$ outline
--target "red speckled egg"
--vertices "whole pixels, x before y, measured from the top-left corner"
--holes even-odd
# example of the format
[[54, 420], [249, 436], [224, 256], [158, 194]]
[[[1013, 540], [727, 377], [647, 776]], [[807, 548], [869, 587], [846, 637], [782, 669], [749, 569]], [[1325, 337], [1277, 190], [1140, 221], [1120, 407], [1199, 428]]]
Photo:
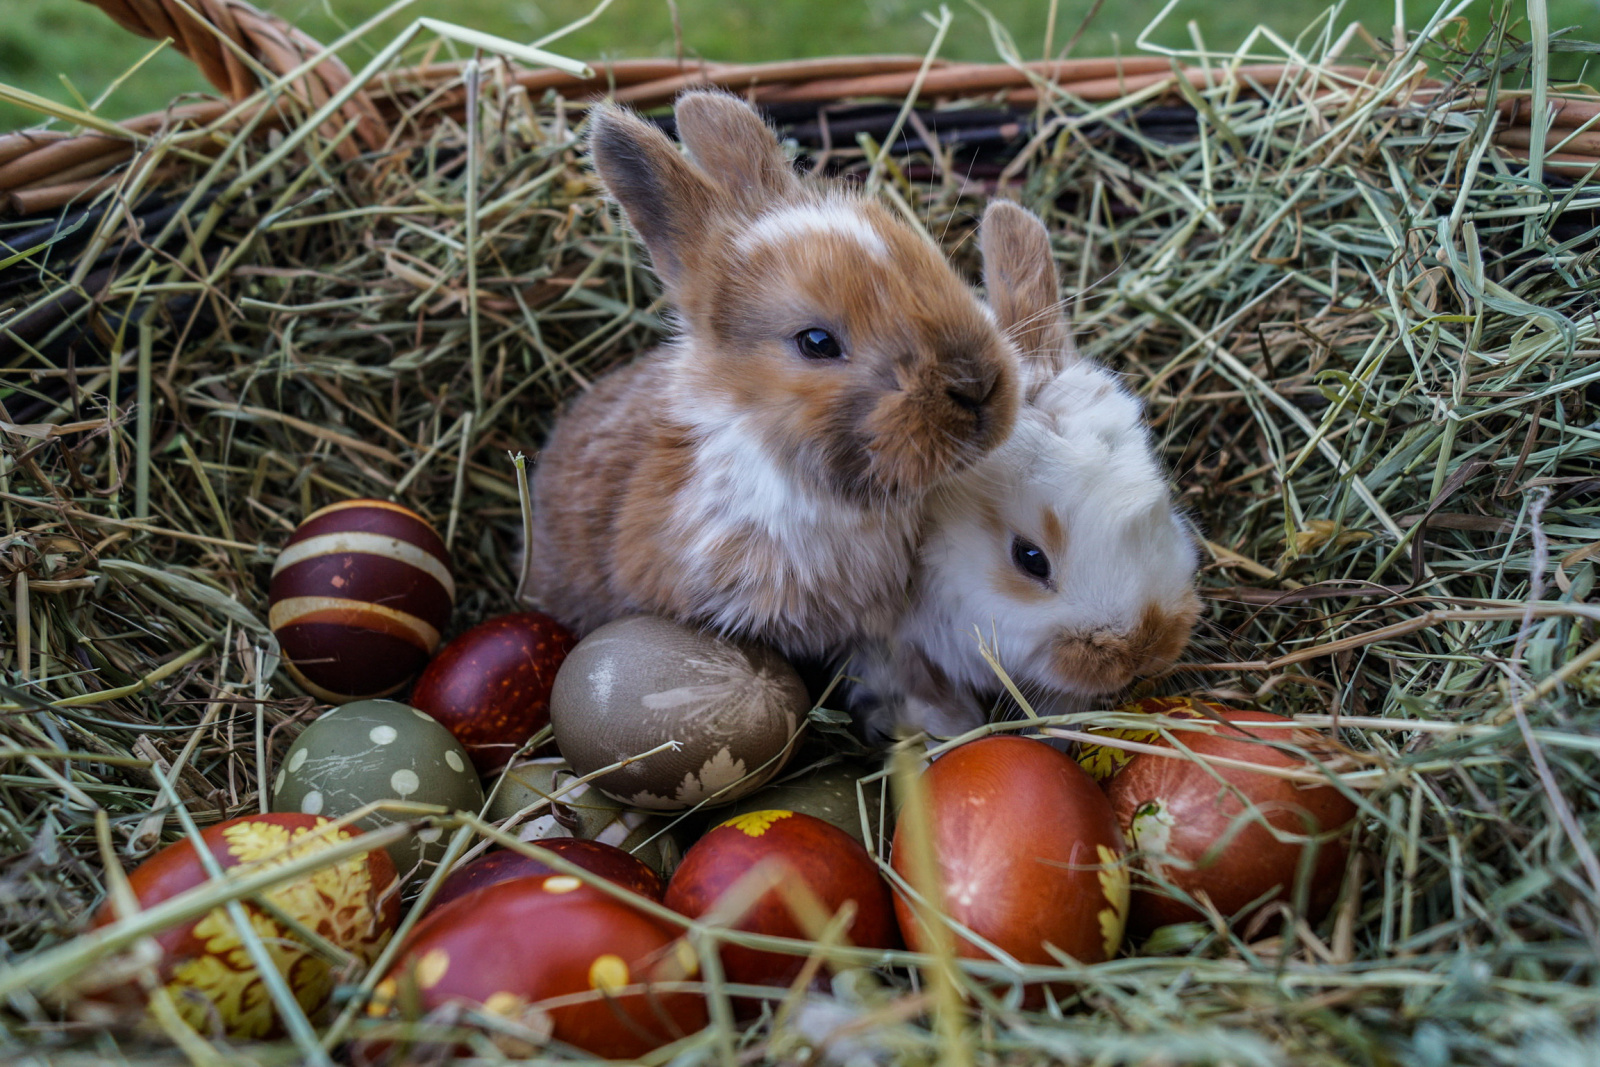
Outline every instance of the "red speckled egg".
[[[1117, 707], [1114, 712], [1122, 714], [1160, 715], [1170, 718], [1187, 718], [1205, 714], [1207, 709], [1215, 713], [1226, 710], [1224, 705], [1188, 697], [1156, 697], [1144, 699]], [[1122, 748], [1079, 741], [1076, 745], [1075, 759], [1102, 786], [1124, 768], [1136, 753]], [[1149, 744], [1159, 739], [1159, 731], [1154, 728], [1144, 729], [1108, 727], [1091, 727], [1088, 732], [1108, 738]]]
[[540, 1027], [545, 1001], [588, 994], [587, 999], [547, 1008], [552, 1038], [604, 1058], [633, 1058], [702, 1028], [708, 1019], [704, 999], [699, 993], [644, 990], [618, 994], [622, 987], [695, 980], [698, 960], [678, 929], [620, 902], [570, 876], [521, 877], [482, 888], [429, 914], [418, 924], [393, 969], [377, 987], [369, 1012], [381, 1016], [408, 1004], [425, 1013], [455, 1001], [516, 1022], [528, 1018], [531, 1030]]
[[549, 698], [557, 671], [577, 639], [557, 622], [542, 613], [530, 612], [498, 616], [479, 624], [448, 643], [429, 664], [413, 688], [409, 703], [429, 714], [458, 737], [482, 774], [502, 767], [531, 736], [549, 722]]
[[[661, 901], [665, 891], [661, 878], [641, 860], [617, 847], [596, 841], [574, 838], [554, 838], [535, 842], [536, 846], [555, 854], [590, 872], [649, 899]], [[500, 850], [490, 852], [454, 869], [439, 887], [429, 910], [436, 909], [470, 892], [513, 878], [536, 875], [553, 875], [561, 873], [542, 861], [511, 850]]]
[[445, 545], [425, 519], [405, 507], [385, 501], [357, 499], [331, 505], [312, 514], [293, 532], [273, 570], [269, 593], [269, 625], [279, 640], [289, 674], [306, 691], [333, 704], [394, 693], [413, 677], [437, 647], [453, 607], [455, 589]]
[[[1115, 954], [1121, 943], [1128, 906], [1128, 878], [1110, 805], [1092, 779], [1070, 758], [1043, 742], [1019, 737], [989, 737], [961, 745], [936, 760], [922, 775], [945, 914], [1025, 964], [1057, 964], [1045, 947], [1048, 943], [1082, 963], [1102, 962]], [[929, 943], [910, 900], [896, 893], [895, 906], [907, 944], [922, 951]], [[907, 818], [903, 813], [894, 836], [893, 867], [915, 886]], [[954, 944], [958, 955], [984, 959], [986, 951], [964, 938]]]
[[[164, 929], [153, 938], [161, 951], [159, 974], [180, 1014], [193, 1028], [206, 1033], [217, 1019], [232, 1038], [262, 1039], [282, 1034], [281, 1022], [259, 974], [225, 909], [219, 907], [194, 920]], [[399, 903], [394, 866], [385, 851], [379, 849], [340, 860], [292, 882], [265, 891], [264, 897], [287, 915], [368, 963], [376, 957], [398, 923]], [[333, 830], [329, 819], [305, 814], [262, 814], [231, 820], [208, 828], [201, 836], [222, 869], [280, 865], [353, 838], [355, 831]], [[313, 1015], [326, 1004], [335, 983], [334, 966], [264, 911], [246, 903], [249, 919], [302, 1008]], [[211, 880], [187, 838], [162, 850], [133, 871], [128, 883], [143, 910]], [[108, 1001], [144, 1005], [146, 997], [131, 984], [102, 992]], [[95, 927], [110, 925], [117, 918], [110, 900], [95, 914]]]
[[[1348, 858], [1348, 842], [1342, 833], [1357, 813], [1355, 805], [1332, 785], [1295, 781], [1249, 770], [1148, 753], [1136, 756], [1107, 786], [1107, 795], [1131, 849], [1139, 850], [1145, 868], [1192, 897], [1206, 896], [1224, 917], [1244, 918], [1243, 910], [1255, 900], [1289, 898], [1308, 835], [1331, 835], [1320, 843], [1308, 885], [1307, 919], [1317, 922], [1337, 897]], [[1331, 756], [1326, 738], [1305, 730], [1275, 729], [1248, 731], [1239, 724], [1292, 721], [1269, 713], [1227, 709], [1221, 713], [1228, 725], [1214, 723], [1207, 729], [1172, 731], [1181, 744], [1201, 757], [1219, 757], [1275, 769], [1311, 769], [1301, 757], [1252, 740], [1252, 736]], [[1129, 927], [1140, 935], [1165, 924], [1205, 918], [1203, 913], [1153, 887], [1134, 892]]]
[[[689, 850], [668, 886], [665, 904], [682, 914], [697, 919], [757, 863], [770, 860], [780, 864], [785, 877], [806, 885], [831, 915], [848, 901], [854, 901], [858, 911], [848, 932], [849, 941], [858, 947], [889, 948], [898, 943], [890, 891], [869, 852], [847, 833], [813, 816], [782, 810], [764, 810], [739, 815], [714, 827]], [[723, 945], [721, 958], [727, 981], [752, 985], [787, 986], [803, 968], [805, 956], [763, 951], [736, 945]], [[768, 889], [734, 925], [737, 930], [800, 939], [807, 937], [780, 892]]]

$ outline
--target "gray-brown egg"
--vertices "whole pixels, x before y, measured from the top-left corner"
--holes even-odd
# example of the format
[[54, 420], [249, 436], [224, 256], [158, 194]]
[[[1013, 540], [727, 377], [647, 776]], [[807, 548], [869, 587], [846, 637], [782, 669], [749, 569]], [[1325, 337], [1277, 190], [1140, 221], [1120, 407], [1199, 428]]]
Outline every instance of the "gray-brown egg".
[[[880, 837], [885, 846], [894, 832], [892, 812], [887, 826], [883, 826], [883, 781], [877, 780], [861, 786], [859, 799], [857, 782], [875, 770], [862, 762], [835, 761], [776, 780], [736, 802], [725, 813], [719, 812], [714, 818], [719, 821], [760, 810], [789, 810], [813, 816], [843, 830], [872, 848]], [[862, 833], [862, 801], [873, 841], [867, 842]]]
[[[468, 753], [449, 731], [425, 713], [395, 700], [361, 700], [334, 708], [312, 723], [291, 745], [274, 780], [271, 809], [276, 812], [300, 812], [336, 818], [379, 800], [404, 800], [477, 813], [483, 805], [483, 791]], [[401, 878], [425, 874], [444, 852], [443, 830], [426, 828], [387, 849]], [[357, 822], [360, 827], [374, 828], [405, 818], [400, 814], [380, 811]]]
[[575, 781], [579, 777], [565, 760], [557, 757], [529, 760], [510, 767], [489, 800], [487, 818], [496, 824], [528, 808], [534, 809], [509, 831], [523, 841], [537, 842], [544, 839], [570, 837], [603, 842], [633, 854], [665, 878], [669, 878], [681, 857], [681, 847], [670, 817], [629, 808], [588, 783]]
[[579, 642], [558, 671], [550, 701], [551, 724], [561, 753], [582, 776], [650, 751], [668, 740], [676, 747], [649, 755], [596, 779], [597, 786], [630, 806], [655, 810], [677, 810], [699, 804], [731, 804], [772, 778], [791, 754], [806, 720], [810, 702], [802, 681], [792, 667], [769, 648], [726, 640], [662, 618], [640, 616], [619, 620], [600, 627]]

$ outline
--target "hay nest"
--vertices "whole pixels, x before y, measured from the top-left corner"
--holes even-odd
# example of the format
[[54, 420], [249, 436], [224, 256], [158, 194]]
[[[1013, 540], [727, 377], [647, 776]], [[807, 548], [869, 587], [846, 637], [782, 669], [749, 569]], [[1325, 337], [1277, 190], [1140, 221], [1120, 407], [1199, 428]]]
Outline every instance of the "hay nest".
[[[173, 40], [224, 94], [123, 123], [35, 99], [49, 126], [0, 139], [0, 359], [0, 713], [0, 906], [6, 1022], [19, 1048], [110, 1051], [108, 1040], [41, 997], [137, 937], [80, 937], [112, 864], [127, 865], [195, 825], [258, 810], [265, 771], [317, 709], [284, 678], [265, 619], [267, 574], [282, 539], [315, 506], [356, 495], [398, 499], [434, 519], [450, 544], [461, 586], [456, 628], [512, 605], [519, 508], [514, 454], [535, 452], [557, 403], [661, 335], [657, 284], [597, 193], [581, 151], [583, 101], [601, 93], [651, 108], [689, 84], [721, 84], [760, 101], [813, 167], [872, 184], [972, 270], [971, 228], [986, 196], [1009, 195], [1042, 212], [1054, 232], [1086, 350], [1123, 368], [1146, 396], [1185, 501], [1208, 540], [1202, 636], [1160, 690], [1250, 703], [1337, 731], [1351, 766], [1339, 779], [1364, 814], [1349, 893], [1320, 930], [1274, 915], [1243, 932], [1198, 925], [1104, 965], [1051, 971], [1079, 984], [1061, 1010], [1029, 1011], [977, 991], [981, 1008], [936, 1033], [913, 998], [914, 969], [887, 970], [849, 994], [872, 1021], [854, 1036], [888, 1056], [957, 1062], [1573, 1064], [1599, 1057], [1600, 609], [1590, 604], [1599, 545], [1600, 199], [1600, 96], [1548, 85], [1549, 49], [1594, 47], [1499, 28], [1484, 42], [1454, 40], [1445, 11], [1395, 42], [1321, 20], [1292, 44], [1262, 33], [1236, 52], [1023, 64], [997, 29], [1000, 64], [956, 66], [927, 57], [852, 57], [756, 67], [647, 60], [595, 68], [424, 19], [355, 74], [312, 40], [237, 0], [98, 0], [127, 29]], [[725, 1062], [796, 1059], [818, 1038], [789, 1023], [734, 1029], [726, 1016], [684, 1052]], [[317, 1041], [305, 1033], [256, 1059], [312, 1057]], [[1063, 719], [1068, 731], [1120, 721], [1100, 712]]]

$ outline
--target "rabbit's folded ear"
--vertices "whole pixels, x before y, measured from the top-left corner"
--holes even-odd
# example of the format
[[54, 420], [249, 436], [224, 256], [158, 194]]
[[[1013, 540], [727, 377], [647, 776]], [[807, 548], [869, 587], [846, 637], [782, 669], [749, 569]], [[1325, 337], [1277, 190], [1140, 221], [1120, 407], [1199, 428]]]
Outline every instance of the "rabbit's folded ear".
[[1070, 328], [1065, 316], [1048, 231], [1037, 215], [1013, 203], [999, 200], [990, 203], [980, 223], [980, 243], [987, 296], [1002, 329], [1019, 347], [1030, 395], [1061, 371], [1073, 353]]
[[598, 176], [612, 197], [620, 203], [628, 219], [650, 252], [653, 266], [669, 290], [678, 289], [691, 269], [698, 245], [710, 221], [726, 199], [685, 159], [667, 136], [626, 109], [606, 104], [595, 107], [590, 120], [589, 148]]
[[776, 203], [791, 199], [801, 192], [801, 183], [772, 130], [748, 104], [731, 94], [714, 91], [694, 91], [680, 96], [675, 105], [678, 134], [694, 163], [709, 177], [724, 188], [738, 210], [752, 217]]

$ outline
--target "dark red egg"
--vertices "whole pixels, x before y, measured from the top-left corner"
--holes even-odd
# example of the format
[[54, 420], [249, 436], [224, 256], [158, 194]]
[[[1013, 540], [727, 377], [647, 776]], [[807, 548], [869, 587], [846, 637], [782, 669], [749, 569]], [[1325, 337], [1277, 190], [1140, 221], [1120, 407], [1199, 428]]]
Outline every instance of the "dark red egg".
[[[1225, 710], [1224, 705], [1188, 697], [1153, 697], [1126, 704], [1113, 709], [1115, 713], [1160, 716], [1171, 718], [1187, 718]], [[1079, 741], [1074, 749], [1077, 762], [1102, 786], [1124, 768], [1136, 753], [1116, 745], [1105, 745]], [[1091, 727], [1086, 731], [1110, 739], [1148, 744], [1159, 738], [1159, 730], [1155, 728]]]
[[[1128, 906], [1128, 878], [1110, 805], [1098, 786], [1072, 759], [1041, 741], [1017, 737], [989, 737], [962, 745], [937, 758], [921, 777], [944, 913], [1023, 963], [1053, 965], [1059, 962], [1046, 948], [1047, 944], [1083, 963], [1097, 963], [1112, 957], [1120, 947]], [[896, 893], [895, 906], [908, 945], [921, 951], [929, 947], [928, 935], [908, 897]], [[893, 868], [913, 886], [918, 884], [910, 849], [908, 816], [903, 811], [894, 836]], [[955, 952], [967, 958], [987, 958], [988, 952], [963, 937], [955, 942]]]
[[304, 690], [321, 699], [338, 704], [393, 693], [414, 677], [437, 647], [453, 607], [455, 589], [448, 555], [438, 534], [420, 515], [400, 505], [378, 500], [355, 498], [314, 511], [292, 534], [273, 569], [269, 592], [269, 625], [279, 641], [288, 673]]
[[[532, 842], [538, 847], [555, 854], [586, 870], [642, 896], [660, 902], [666, 890], [661, 879], [644, 861], [621, 849], [601, 842], [576, 838], [552, 838]], [[430, 908], [434, 910], [470, 892], [514, 878], [536, 875], [553, 875], [561, 873], [542, 861], [515, 851], [504, 849], [487, 853], [452, 871], [438, 889]]]
[[[548, 1010], [552, 1038], [606, 1059], [633, 1058], [703, 1028], [708, 1020], [704, 998], [699, 992], [657, 990], [652, 983], [695, 981], [698, 959], [677, 928], [620, 902], [568, 875], [518, 878], [488, 886], [431, 912], [418, 924], [389, 974], [377, 986], [368, 1013], [385, 1016], [408, 1005], [425, 1014], [454, 1001], [517, 1022], [527, 1019], [535, 1030]], [[545, 1004], [554, 998], [564, 998], [560, 1007]]]
[[[872, 857], [861, 844], [845, 832], [813, 816], [782, 810], [767, 810], [742, 814], [715, 826], [688, 851], [668, 886], [665, 904], [692, 919], [704, 915], [750, 868], [763, 861], [776, 863], [784, 878], [804, 884], [831, 916], [850, 900], [858, 910], [846, 936], [857, 947], [888, 948], [898, 943], [891, 894]], [[786, 986], [800, 973], [806, 957], [728, 944], [720, 950], [726, 980], [750, 985]], [[774, 936], [807, 939], [780, 890], [769, 889], [734, 924], [735, 929]]]
[[[153, 937], [161, 952], [158, 973], [183, 1019], [203, 1033], [218, 1020], [232, 1038], [263, 1039], [282, 1035], [282, 1024], [259, 973], [225, 909], [220, 906], [200, 918], [166, 928]], [[399, 902], [394, 865], [382, 848], [334, 862], [296, 880], [264, 891], [262, 896], [288, 916], [364, 962], [372, 962], [398, 924]], [[330, 820], [312, 814], [257, 814], [208, 827], [201, 836], [222, 869], [280, 865], [352, 839], [359, 831], [334, 829]], [[321, 1011], [335, 985], [335, 966], [268, 913], [246, 903], [249, 919], [301, 1007], [310, 1015]], [[211, 880], [192, 844], [187, 838], [163, 849], [133, 871], [128, 883], [141, 909], [147, 909]], [[90, 999], [143, 1006], [148, 998], [135, 984], [129, 983], [93, 992]], [[95, 913], [95, 928], [117, 921], [110, 900]]]
[[577, 640], [568, 630], [544, 614], [531, 612], [495, 616], [450, 641], [428, 665], [411, 692], [409, 703], [431, 715], [453, 733], [471, 755], [480, 773], [488, 774], [512, 759], [520, 746], [549, 721], [549, 699], [557, 670]]
[[[1136, 756], [1107, 786], [1107, 795], [1131, 849], [1139, 850], [1144, 868], [1194, 898], [1206, 897], [1222, 916], [1243, 919], [1251, 902], [1290, 899], [1305, 848], [1317, 848], [1307, 885], [1307, 920], [1317, 922], [1337, 898], [1348, 859], [1347, 829], [1357, 813], [1354, 803], [1332, 785], [1300, 780], [1193, 759], [1147, 753]], [[1248, 731], [1244, 724], [1292, 721], [1269, 713], [1228, 709], [1209, 728], [1173, 730], [1173, 736], [1198, 757], [1217, 757], [1272, 769], [1315, 772], [1302, 757], [1261, 741], [1293, 745], [1324, 758], [1333, 756], [1326, 738], [1306, 730], [1271, 729]], [[1204, 918], [1204, 912], [1154, 886], [1133, 893], [1129, 927], [1138, 935], [1167, 924]]]

